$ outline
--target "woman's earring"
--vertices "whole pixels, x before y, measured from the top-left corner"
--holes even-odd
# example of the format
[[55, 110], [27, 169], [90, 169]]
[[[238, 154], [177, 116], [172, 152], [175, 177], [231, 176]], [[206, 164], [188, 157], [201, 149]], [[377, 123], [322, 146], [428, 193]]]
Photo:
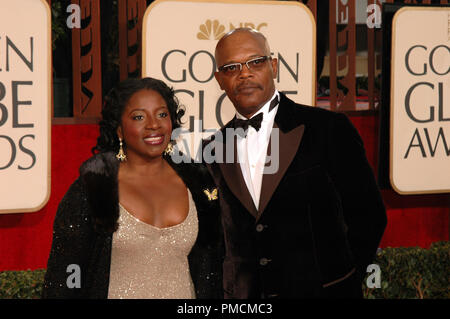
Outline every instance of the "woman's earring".
[[169, 142], [165, 150], [164, 151], [164, 155], [173, 155], [174, 152], [173, 145], [171, 142]]
[[127, 160], [126, 154], [125, 154], [123, 150], [123, 145], [122, 140], [123, 139], [119, 138], [119, 151], [116, 155], [116, 157], [119, 161], [123, 162]]

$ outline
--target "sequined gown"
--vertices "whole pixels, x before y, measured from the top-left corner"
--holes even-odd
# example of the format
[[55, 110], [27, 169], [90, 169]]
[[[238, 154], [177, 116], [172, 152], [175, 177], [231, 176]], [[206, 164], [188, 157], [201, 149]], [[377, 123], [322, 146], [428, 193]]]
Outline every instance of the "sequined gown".
[[195, 291], [189, 270], [188, 255], [197, 238], [198, 228], [197, 210], [191, 194], [188, 188], [189, 206], [189, 211], [185, 220], [179, 224], [164, 228], [159, 228], [141, 221], [136, 218], [120, 205], [119, 229], [113, 235], [110, 275], [108, 298], [113, 299], [124, 298], [155, 299], [188, 299], [195, 298]]

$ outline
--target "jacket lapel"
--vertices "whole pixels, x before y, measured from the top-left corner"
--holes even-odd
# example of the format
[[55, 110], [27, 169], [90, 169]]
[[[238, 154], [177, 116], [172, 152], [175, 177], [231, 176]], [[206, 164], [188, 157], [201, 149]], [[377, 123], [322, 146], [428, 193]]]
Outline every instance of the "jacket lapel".
[[[293, 122], [294, 116], [290, 114], [291, 108], [296, 106], [280, 92], [281, 99], [277, 114], [275, 118], [274, 129], [278, 129], [279, 136], [278, 149], [272, 145], [272, 137], [269, 143], [267, 155], [272, 154], [272, 161], [278, 160], [279, 164], [278, 170], [273, 174], [263, 174], [260, 198], [260, 203], [258, 211], [257, 219], [259, 219], [273, 195], [281, 180], [295, 156], [297, 152], [305, 130], [305, 125]], [[273, 148], [275, 153], [278, 151], [278, 158], [271, 153]]]
[[233, 154], [228, 157], [232, 158], [232, 162], [227, 162], [226, 132], [226, 128], [231, 126], [227, 125], [220, 131], [223, 135], [223, 142], [219, 141], [214, 141], [216, 149], [220, 147], [223, 151], [223, 155], [222, 159], [218, 161], [219, 167], [227, 185], [232, 192], [239, 200], [248, 211], [256, 218], [257, 216], [257, 210], [250, 193], [249, 192], [242, 174], [240, 163], [238, 162], [237, 153], [236, 137], [234, 135], [233, 148]]

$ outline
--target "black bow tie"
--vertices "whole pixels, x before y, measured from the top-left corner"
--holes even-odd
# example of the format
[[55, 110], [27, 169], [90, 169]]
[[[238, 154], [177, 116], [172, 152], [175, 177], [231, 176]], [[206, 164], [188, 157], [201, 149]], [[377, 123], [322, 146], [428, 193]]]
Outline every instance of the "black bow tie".
[[[244, 131], [246, 131], [250, 125], [251, 126], [254, 127], [257, 132], [260, 129], [262, 120], [263, 120], [263, 113], [259, 113], [259, 114], [247, 120], [246, 120], [235, 118], [234, 123], [234, 127], [235, 129], [239, 128], [243, 128]], [[269, 107], [269, 113], [278, 103], [278, 94], [271, 102], [270, 106]]]
[[248, 129], [249, 125], [255, 128], [256, 132], [257, 131], [260, 129], [262, 120], [263, 120], [263, 113], [259, 113], [259, 114], [247, 120], [246, 120], [235, 118], [234, 123], [234, 127], [235, 129], [239, 128], [243, 128], [244, 132], [245, 131]]

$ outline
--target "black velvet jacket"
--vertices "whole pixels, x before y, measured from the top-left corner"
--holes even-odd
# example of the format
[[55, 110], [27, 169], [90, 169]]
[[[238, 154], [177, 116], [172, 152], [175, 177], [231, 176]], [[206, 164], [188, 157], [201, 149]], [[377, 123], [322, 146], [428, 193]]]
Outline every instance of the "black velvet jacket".
[[[226, 252], [223, 269], [225, 298], [321, 298], [362, 297], [361, 281], [366, 273], [366, 268], [372, 261], [386, 225], [385, 207], [371, 168], [366, 158], [362, 141], [357, 131], [345, 115], [320, 109], [296, 104], [282, 93], [273, 128], [279, 128], [279, 149], [270, 143], [268, 154], [279, 154], [279, 166], [276, 173], [263, 175], [259, 208], [255, 207], [242, 175], [239, 163], [216, 162], [208, 165], [219, 189], [225, 240]], [[215, 139], [204, 147], [223, 149], [224, 159], [229, 155], [225, 146], [232, 141], [227, 140], [227, 134], [223, 134], [223, 139]], [[232, 120], [221, 131], [233, 126]]]
[[[118, 162], [113, 153], [99, 153], [88, 160], [80, 167], [80, 176], [71, 186], [59, 205], [53, 228], [53, 241], [44, 282], [42, 298], [107, 298], [108, 294], [113, 231], [117, 230], [119, 214], [118, 195]], [[175, 164], [168, 158], [167, 160], [190, 190], [197, 209], [199, 228], [197, 239], [188, 257], [190, 270], [197, 298], [223, 298], [222, 277], [223, 247], [223, 237], [218, 200], [209, 200], [203, 190], [208, 188], [211, 192], [215, 185], [206, 168], [200, 164], [192, 163]], [[72, 272], [67, 272], [67, 267], [72, 264], [79, 265], [81, 272], [81, 288], [68, 288], [66, 281]]]

